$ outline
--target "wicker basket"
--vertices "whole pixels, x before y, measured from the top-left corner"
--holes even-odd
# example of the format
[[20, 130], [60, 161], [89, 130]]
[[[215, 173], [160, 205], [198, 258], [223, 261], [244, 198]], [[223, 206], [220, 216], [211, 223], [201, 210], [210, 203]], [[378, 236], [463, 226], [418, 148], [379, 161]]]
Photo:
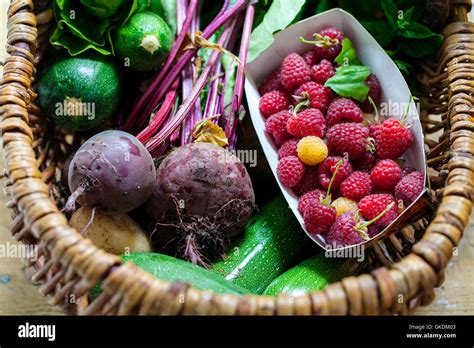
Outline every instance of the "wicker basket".
[[[430, 191], [435, 202], [433, 211], [427, 211], [423, 218], [407, 225], [372, 248], [370, 252], [371, 268], [361, 276], [347, 278], [320, 291], [292, 298], [282, 294], [276, 297], [222, 295], [194, 289], [183, 283], [171, 284], [157, 279], [130, 263], [122, 264], [119, 257], [99, 249], [69, 226], [66, 217], [59, 211], [57, 202], [62, 196], [57, 184], [57, 172], [72, 146], [75, 136], [54, 128], [43, 115], [35, 102], [34, 81], [35, 68], [48, 44], [47, 36], [52, 24], [52, 10], [45, 8], [47, 1], [38, 1], [34, 10], [33, 0], [13, 0], [9, 10], [7, 50], [9, 54], [4, 66], [4, 76], [0, 97], [5, 168], [5, 190], [10, 198], [8, 206], [13, 211], [13, 220], [10, 226], [11, 233], [19, 241], [38, 244], [41, 258], [26, 262], [37, 270], [32, 280], [41, 285], [40, 290], [53, 304], [63, 306], [69, 313], [119, 315], [133, 314], [204, 315], [289, 315], [294, 314], [357, 315], [407, 314], [420, 305], [430, 304], [434, 297], [434, 288], [443, 282], [445, 267], [461, 238], [472, 208], [474, 173], [474, 125], [472, 115], [474, 100], [470, 78], [474, 70], [474, 24], [466, 22], [471, 6], [471, 0], [451, 0], [451, 23], [443, 30], [446, 39], [436, 60], [426, 62], [421, 66], [419, 79], [423, 126], [426, 134], [441, 133], [439, 140], [426, 139], [427, 160], [430, 174]], [[91, 303], [87, 302], [87, 291], [99, 281], [103, 282], [103, 292]]]

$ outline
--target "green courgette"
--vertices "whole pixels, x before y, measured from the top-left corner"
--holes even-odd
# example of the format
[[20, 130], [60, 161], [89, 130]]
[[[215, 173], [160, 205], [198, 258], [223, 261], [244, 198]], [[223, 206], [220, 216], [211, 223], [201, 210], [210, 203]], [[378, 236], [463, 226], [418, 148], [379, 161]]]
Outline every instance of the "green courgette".
[[361, 262], [356, 259], [336, 258], [326, 257], [325, 252], [321, 252], [316, 255], [300, 263], [287, 271], [278, 277], [268, 286], [264, 292], [265, 295], [276, 295], [283, 292], [289, 295], [295, 296], [322, 289], [328, 285], [350, 275], [356, 275], [361, 272], [365, 265], [365, 262]]
[[[190, 284], [196, 289], [213, 291], [217, 293], [234, 294], [241, 295], [250, 293], [241, 287], [226, 280], [222, 277], [203, 268], [173, 257], [156, 253], [137, 252], [126, 255], [122, 255], [121, 258], [124, 263], [129, 261], [161, 280], [172, 282], [181, 282]], [[91, 297], [94, 298], [102, 291], [100, 285], [96, 285], [90, 292]]]
[[227, 257], [213, 264], [212, 269], [215, 273], [223, 275], [228, 281], [241, 286], [256, 294], [261, 294], [274, 279], [303, 258], [308, 245], [312, 244], [301, 228], [283, 196], [279, 196], [263, 207], [261, 211], [252, 218], [246, 226], [244, 235], [231, 249]]

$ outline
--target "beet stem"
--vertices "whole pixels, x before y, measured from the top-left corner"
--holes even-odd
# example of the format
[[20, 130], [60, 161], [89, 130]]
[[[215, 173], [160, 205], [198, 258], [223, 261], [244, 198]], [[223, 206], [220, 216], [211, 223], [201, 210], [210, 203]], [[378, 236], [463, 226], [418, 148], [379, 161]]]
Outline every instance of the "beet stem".
[[245, 81], [245, 69], [247, 64], [247, 60], [249, 45], [255, 10], [254, 4], [252, 4], [247, 7], [244, 24], [240, 48], [239, 57], [241, 63], [237, 69], [236, 82], [234, 90], [234, 97], [229, 115], [229, 121], [226, 126], [226, 135], [230, 143], [230, 148], [235, 149], [236, 135], [235, 137], [237, 125], [239, 121], [239, 112], [242, 104], [244, 83]]

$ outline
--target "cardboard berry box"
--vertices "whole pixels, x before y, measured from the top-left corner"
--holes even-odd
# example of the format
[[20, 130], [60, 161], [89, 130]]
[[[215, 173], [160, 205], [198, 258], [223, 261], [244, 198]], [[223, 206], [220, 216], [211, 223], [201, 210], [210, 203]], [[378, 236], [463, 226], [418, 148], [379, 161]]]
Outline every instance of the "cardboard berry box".
[[[261, 96], [257, 88], [272, 71], [276, 69], [287, 55], [293, 52], [302, 54], [310, 48], [309, 44], [299, 41], [300, 36], [310, 41], [314, 33], [328, 27], [337, 27], [350, 39], [357, 52], [359, 60], [371, 70], [378, 78], [382, 88], [381, 113], [400, 119], [408, 109], [407, 119], [411, 126], [414, 138], [414, 143], [404, 156], [407, 165], [426, 174], [426, 167], [422, 127], [416, 105], [411, 98], [411, 93], [405, 80], [393, 61], [376, 41], [352, 15], [340, 9], [334, 9], [299, 22], [276, 34], [274, 43], [249, 64], [246, 73], [247, 78], [245, 89], [252, 121], [268, 162], [289, 205], [306, 233], [312, 240], [323, 248], [327, 249], [334, 248], [325, 243], [324, 239], [319, 235], [313, 236], [305, 229], [303, 217], [298, 210], [298, 196], [289, 188], [282, 185], [277, 176], [278, 150], [271, 137], [265, 130], [265, 119], [259, 111], [259, 101]], [[375, 243], [405, 223], [419, 216], [425, 206], [430, 203], [425, 190], [402, 214], [385, 229], [376, 236], [362, 244], [369, 246]], [[351, 245], [341, 249], [355, 247]]]

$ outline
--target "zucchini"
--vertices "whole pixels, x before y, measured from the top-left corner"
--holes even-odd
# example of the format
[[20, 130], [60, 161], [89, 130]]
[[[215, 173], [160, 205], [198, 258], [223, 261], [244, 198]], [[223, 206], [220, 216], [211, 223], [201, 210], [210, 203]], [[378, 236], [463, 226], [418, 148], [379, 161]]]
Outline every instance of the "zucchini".
[[360, 262], [356, 259], [328, 258], [323, 251], [302, 262], [284, 273], [278, 277], [268, 286], [264, 292], [265, 295], [276, 295], [282, 292], [294, 296], [304, 294], [313, 291], [320, 290], [330, 284], [340, 280], [345, 277], [351, 275], [356, 275], [362, 271], [365, 265], [364, 261]]
[[211, 270], [224, 276], [228, 281], [241, 286], [256, 294], [262, 293], [272, 280], [281, 274], [304, 257], [307, 246], [312, 244], [301, 228], [283, 196], [281, 194], [268, 204], [248, 222], [243, 236], [233, 247], [227, 257], [213, 264]]
[[[213, 291], [217, 293], [234, 294], [241, 295], [250, 293], [236, 284], [229, 282], [222, 277], [203, 268], [182, 260], [169, 256], [156, 253], [138, 252], [126, 255], [122, 255], [121, 258], [124, 263], [129, 261], [161, 280], [172, 282], [181, 282], [190, 284], [196, 289]], [[102, 290], [99, 284], [89, 291], [92, 298], [97, 297]]]

